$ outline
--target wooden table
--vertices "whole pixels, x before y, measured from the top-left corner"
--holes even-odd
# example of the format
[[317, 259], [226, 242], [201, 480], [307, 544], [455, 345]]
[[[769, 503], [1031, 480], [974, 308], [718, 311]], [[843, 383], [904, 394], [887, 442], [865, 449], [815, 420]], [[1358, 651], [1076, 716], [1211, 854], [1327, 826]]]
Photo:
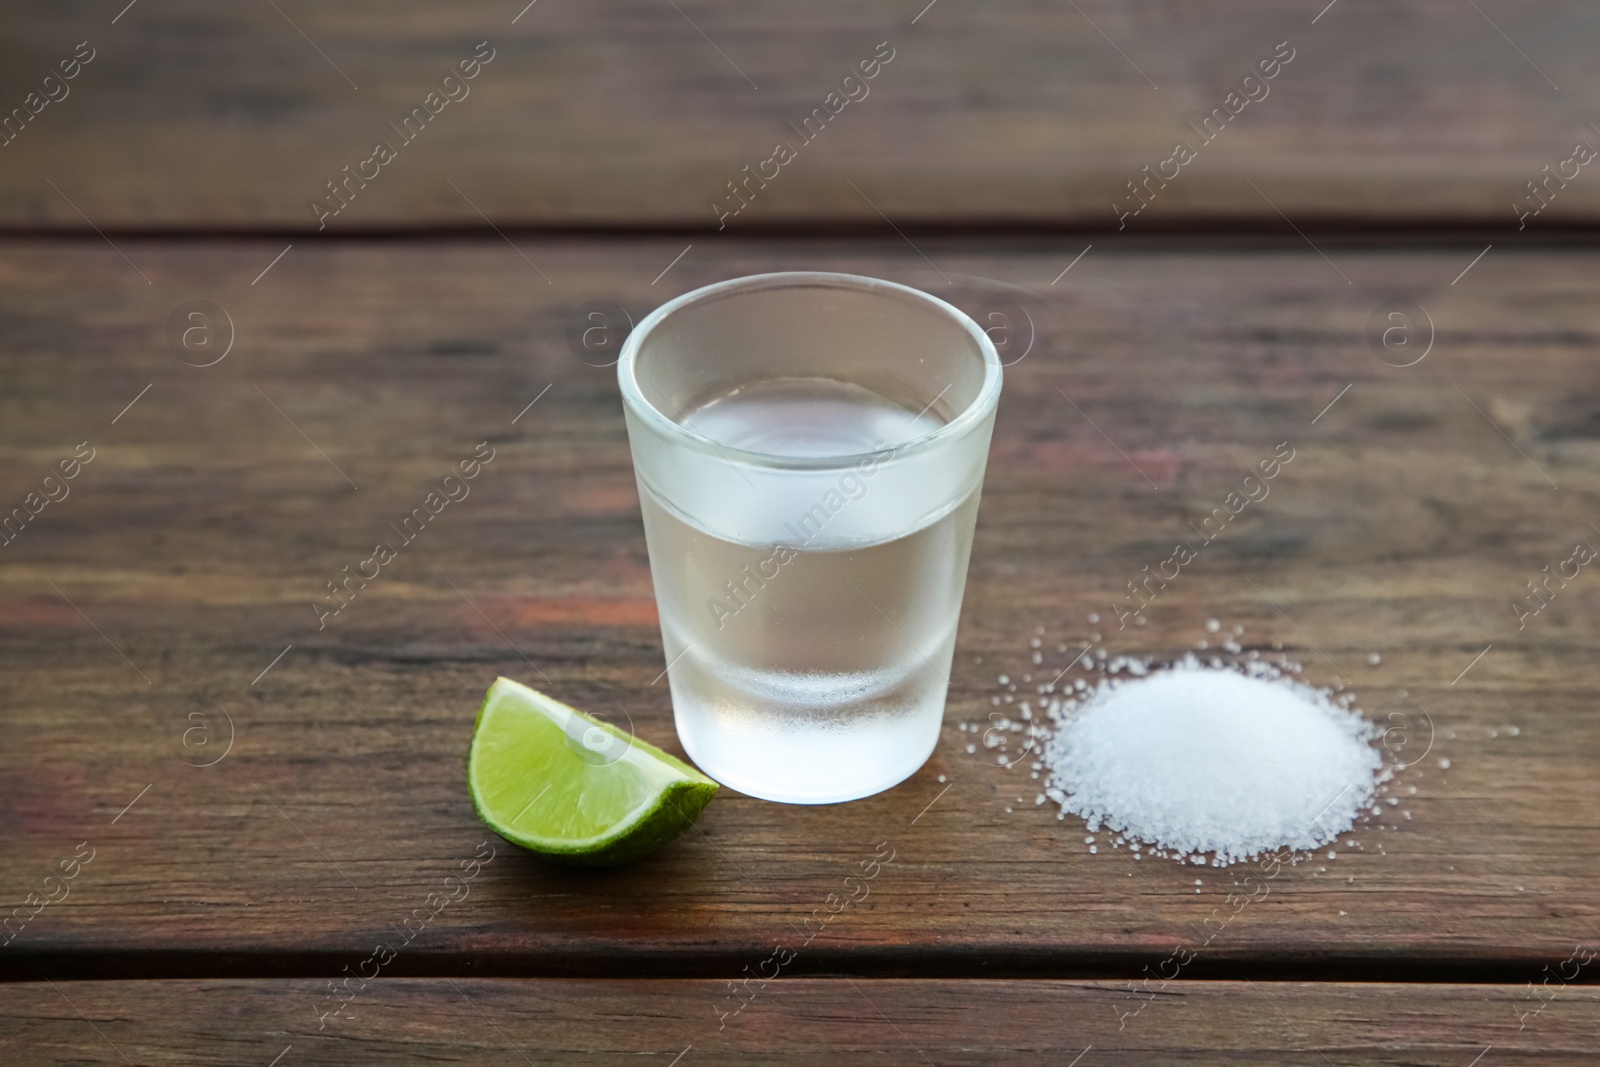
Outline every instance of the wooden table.
[[[0, 1060], [9, 1063], [683, 1063], [1559, 1063], [1600, 1054], [1596, 659], [1600, 581], [1585, 570], [1521, 626], [1510, 604], [1583, 541], [1600, 546], [1599, 251], [1585, 235], [1600, 198], [1576, 180], [1538, 227], [1506, 225], [1506, 175], [1562, 158], [1519, 125], [1491, 122], [1435, 206], [1407, 177], [1479, 99], [1550, 91], [1486, 24], [1473, 27], [1490, 75], [1453, 36], [1421, 59], [1458, 98], [1414, 95], [1382, 117], [1337, 97], [1356, 26], [1449, 17], [1424, 4], [1388, 17], [1354, 4], [1262, 20], [1233, 5], [1148, 25], [1107, 8], [883, 13], [535, 8], [513, 11], [131, 8], [115, 24], [40, 7], [8, 48], [46, 69], [92, 31], [98, 56], [0, 159], [0, 487], [29, 519], [0, 550], [0, 840], [11, 937], [0, 952]], [[842, 807], [786, 807], [723, 792], [692, 831], [650, 859], [612, 872], [556, 870], [508, 846], [477, 821], [464, 788], [464, 755], [481, 692], [497, 674], [535, 681], [679, 754], [612, 355], [630, 317], [711, 280], [777, 269], [844, 269], [919, 286], [1000, 327], [1007, 366], [940, 748], [920, 773], [890, 792]], [[1001, 675], [1056, 674], [1097, 631], [1109, 652], [1171, 658], [1207, 638], [1210, 619], [1244, 627], [1245, 649], [1288, 652], [1314, 683], [1350, 687], [1368, 715], [1412, 730], [1393, 798], [1329, 851], [1267, 872], [1268, 894], [1240, 895], [1252, 867], [1198, 868], [1097, 848], [962, 727], [985, 722]], [[1195, 176], [1191, 200], [1117, 230], [1094, 175], [1135, 175], [1173, 125], [1099, 30], [1179, 97], [1206, 101], [1289, 32], [1306, 43], [1273, 123], [1367, 161], [1339, 172], [1260, 128]], [[905, 42], [849, 133], [722, 232], [699, 203], [755, 156], [751, 134], [825, 93], [836, 72], [888, 37]], [[489, 35], [503, 44], [448, 134], [319, 234], [304, 204], [379, 124]], [[1130, 627], [1112, 619], [1126, 585], [1282, 441], [1296, 449], [1281, 478]], [[480, 441], [495, 451], [479, 480], [322, 630], [312, 604]], [[1582, 14], [1544, 14], [1538, 34], [1490, 14], [1563, 81]], [[809, 937], [846, 872], [893, 850], [870, 892]], [[1409, 302], [1413, 365], [1379, 342], [1389, 302]], [[1004, 55], [1008, 64], [968, 102], [950, 86]], [[1103, 113], [1043, 114], [1053, 94], [1106, 101]], [[1075, 176], [1033, 203], [1076, 137]], [[970, 150], [981, 129], [995, 152], [990, 183]], [[752, 91], [716, 55], [720, 45], [763, 85]], [[445, 878], [466, 871], [468, 893], [444, 904]], [[617, 329], [581, 343], [592, 310]], [[202, 300], [210, 332], [181, 339]]]

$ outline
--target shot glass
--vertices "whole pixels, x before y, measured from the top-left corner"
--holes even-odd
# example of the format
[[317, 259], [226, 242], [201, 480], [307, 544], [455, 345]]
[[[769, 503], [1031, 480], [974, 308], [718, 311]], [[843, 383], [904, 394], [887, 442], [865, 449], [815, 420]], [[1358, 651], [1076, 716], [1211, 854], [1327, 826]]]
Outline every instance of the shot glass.
[[798, 272], [758, 275], [706, 286], [665, 303], [642, 321], [621, 348], [618, 371], [661, 625], [677, 730], [685, 750], [704, 772], [740, 792], [775, 801], [816, 805], [866, 797], [904, 780], [926, 762], [939, 736], [977, 509], [1002, 375], [995, 348], [979, 325], [947, 302], [903, 285], [849, 274]]

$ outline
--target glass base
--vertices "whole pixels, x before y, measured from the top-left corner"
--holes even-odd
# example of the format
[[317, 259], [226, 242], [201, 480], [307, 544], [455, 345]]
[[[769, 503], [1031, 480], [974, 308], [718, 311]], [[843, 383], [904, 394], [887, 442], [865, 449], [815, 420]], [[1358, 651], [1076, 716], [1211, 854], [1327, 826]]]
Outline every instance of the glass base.
[[929, 759], [937, 744], [942, 724], [942, 699], [938, 709], [920, 709], [913, 715], [864, 715], [849, 721], [797, 722], [790, 718], [779, 719], [764, 713], [736, 716], [675, 712], [678, 734], [686, 752], [701, 771], [732, 789], [764, 800], [795, 804], [828, 804], [860, 799], [887, 790], [914, 774]]

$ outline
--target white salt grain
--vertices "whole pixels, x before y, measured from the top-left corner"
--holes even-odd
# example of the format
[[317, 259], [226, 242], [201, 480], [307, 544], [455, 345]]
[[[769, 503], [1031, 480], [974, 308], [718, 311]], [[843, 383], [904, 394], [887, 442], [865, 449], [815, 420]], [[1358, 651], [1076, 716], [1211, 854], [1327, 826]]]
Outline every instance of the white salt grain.
[[1285, 846], [1306, 851], [1331, 842], [1372, 804], [1377, 784], [1389, 775], [1373, 742], [1379, 732], [1361, 716], [1332, 702], [1326, 693], [1289, 678], [1255, 677], [1229, 669], [1205, 668], [1192, 655], [1175, 666], [1124, 682], [1108, 678], [1077, 703], [1051, 706], [1058, 727], [1045, 752], [1051, 771], [1046, 784], [1064, 795], [1063, 810], [1083, 816], [1090, 831], [1126, 834], [1203, 864], [1201, 853], [1212, 853], [1221, 865]]

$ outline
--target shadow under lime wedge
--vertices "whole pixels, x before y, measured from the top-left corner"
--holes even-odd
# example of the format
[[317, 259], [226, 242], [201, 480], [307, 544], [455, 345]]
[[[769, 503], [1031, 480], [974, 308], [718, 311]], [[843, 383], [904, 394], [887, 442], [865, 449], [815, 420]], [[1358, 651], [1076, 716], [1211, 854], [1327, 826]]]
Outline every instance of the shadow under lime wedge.
[[468, 759], [467, 775], [470, 794], [480, 818], [494, 831], [512, 843], [561, 863], [600, 866], [629, 862], [650, 853], [689, 828], [716, 792], [718, 784], [677, 758], [529, 687], [502, 677], [491, 685], [478, 715]]

